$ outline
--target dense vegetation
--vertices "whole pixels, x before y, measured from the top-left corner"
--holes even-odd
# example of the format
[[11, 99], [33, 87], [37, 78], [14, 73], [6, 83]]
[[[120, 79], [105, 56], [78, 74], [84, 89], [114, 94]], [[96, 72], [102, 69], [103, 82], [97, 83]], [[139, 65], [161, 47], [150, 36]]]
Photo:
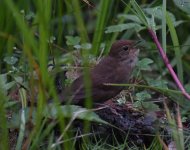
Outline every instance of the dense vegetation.
[[[29, 0], [1, 0], [0, 5], [0, 99], [0, 149], [50, 149], [74, 149], [77, 144], [81, 149], [149, 149], [166, 149], [173, 144], [178, 149], [190, 149], [189, 136], [189, 110], [190, 102], [181, 93], [166, 66], [152, 38], [147, 29], [151, 29], [157, 36], [184, 88], [190, 93], [190, 45], [190, 37], [189, 33], [190, 29], [190, 2], [182, 0], [163, 1], [159, 0], [152, 1], [144, 0], [137, 3], [133, 1], [121, 0], [39, 0], [35, 1]], [[114, 100], [121, 104], [126, 103], [130, 103], [134, 109], [154, 117], [161, 112], [162, 116], [165, 120], [162, 128], [171, 131], [166, 135], [168, 140], [165, 139], [163, 133], [158, 132], [152, 136], [152, 141], [146, 146], [142, 143], [139, 145], [132, 141], [133, 145], [128, 143], [128, 135], [126, 132], [126, 139], [122, 144], [115, 136], [115, 143], [110, 143], [100, 138], [90, 134], [89, 123], [93, 121], [105, 124], [106, 122], [95, 113], [86, 109], [75, 106], [62, 106], [59, 102], [59, 98], [57, 94], [70, 84], [80, 71], [84, 73], [87, 81], [89, 72], [89, 68], [98, 62], [103, 56], [108, 54], [111, 44], [119, 39], [141, 40], [141, 50], [137, 66], [133, 73], [131, 84], [126, 84], [127, 90]], [[84, 132], [80, 136], [80, 143], [74, 130], [72, 123], [77, 117], [84, 121]], [[87, 137], [94, 137], [92, 141]], [[86, 104], [90, 106], [92, 102]]]

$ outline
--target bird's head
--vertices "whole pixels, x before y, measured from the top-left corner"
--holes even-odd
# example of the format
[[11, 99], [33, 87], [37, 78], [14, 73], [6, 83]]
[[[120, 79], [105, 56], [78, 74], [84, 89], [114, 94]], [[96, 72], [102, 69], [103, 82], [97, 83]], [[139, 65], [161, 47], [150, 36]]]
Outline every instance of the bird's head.
[[134, 67], [138, 59], [139, 49], [137, 47], [137, 43], [139, 42], [128, 40], [120, 40], [113, 43], [113, 44], [109, 53], [110, 56], [115, 58], [122, 63], [123, 63], [129, 66]]

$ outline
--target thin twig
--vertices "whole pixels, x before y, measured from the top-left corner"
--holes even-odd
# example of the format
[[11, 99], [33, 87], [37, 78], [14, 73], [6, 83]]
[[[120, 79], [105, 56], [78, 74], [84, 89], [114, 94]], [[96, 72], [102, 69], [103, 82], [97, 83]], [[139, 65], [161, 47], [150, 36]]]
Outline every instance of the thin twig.
[[165, 64], [174, 80], [176, 83], [178, 87], [182, 92], [183, 95], [189, 100], [190, 100], [190, 96], [186, 91], [178, 78], [171, 65], [166, 55], [166, 54], [161, 46], [161, 45], [155, 33], [152, 29], [149, 28], [148, 30], [159, 51]]

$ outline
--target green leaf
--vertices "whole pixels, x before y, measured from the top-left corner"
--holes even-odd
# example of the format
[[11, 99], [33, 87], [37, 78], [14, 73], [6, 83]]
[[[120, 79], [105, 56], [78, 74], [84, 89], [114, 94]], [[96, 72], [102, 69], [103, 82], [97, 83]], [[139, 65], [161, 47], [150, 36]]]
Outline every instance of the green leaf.
[[17, 101], [9, 101], [5, 103], [5, 108], [10, 108], [17, 104], [18, 103], [20, 102]]
[[137, 23], [142, 24], [142, 22], [136, 15], [124, 14], [119, 14], [118, 17], [119, 19], [123, 18], [127, 21], [130, 20]]
[[149, 79], [148, 78], [146, 79], [149, 85], [153, 87], [165, 88], [165, 89], [169, 88], [167, 86], [168, 82], [165, 80], [163, 80], [159, 79], [161, 80], [157, 80]]
[[178, 63], [177, 64], [177, 74], [179, 78], [183, 85], [183, 69], [182, 60], [181, 56], [182, 58], [182, 53], [180, 48], [179, 47], [180, 43], [179, 45], [179, 41], [176, 29], [175, 28], [170, 16], [169, 15], [167, 11], [166, 14], [166, 20], [170, 33], [174, 48], [175, 53], [175, 57]]
[[20, 122], [20, 114], [18, 111], [17, 113], [13, 113], [11, 118], [8, 123], [8, 128], [19, 128]]
[[148, 27], [148, 22], [146, 17], [144, 13], [138, 4], [135, 0], [131, 0], [130, 2], [133, 7], [133, 10], [132, 11], [136, 14], [146, 27]]
[[79, 49], [81, 49], [81, 45], [77, 44], [78, 45], [74, 45], [74, 48]]
[[34, 18], [35, 17], [35, 13], [31, 11], [25, 16], [26, 20], [30, 20]]
[[151, 98], [151, 95], [146, 91], [141, 91], [143, 92], [136, 93], [136, 100], [141, 101], [143, 101]]
[[3, 84], [1, 85], [5, 85], [7, 81], [7, 74], [0, 74], [0, 82]]
[[48, 41], [50, 43], [55, 43], [53, 42], [57, 39], [56, 38], [55, 36], [51, 36]]
[[16, 82], [15, 81], [11, 81], [13, 82], [6, 83], [4, 87], [7, 91], [8, 90], [14, 86]]
[[142, 27], [138, 24], [136, 23], [129, 23], [125, 24], [120, 24], [107, 27], [106, 31], [105, 32], [105, 33], [120, 32], [121, 32], [128, 29], [134, 29], [138, 30]]
[[[4, 93], [2, 94], [7, 95], [7, 91], [5, 87], [6, 87], [7, 78], [7, 74], [0, 74], [0, 88], [1, 92], [0, 93]], [[1, 94], [1, 96], [2, 96], [2, 95]]]
[[23, 82], [23, 78], [19, 76], [14, 76], [14, 79], [17, 83], [22, 84]]
[[[163, 16], [162, 7], [161, 6], [157, 6], [159, 7], [149, 8], [144, 9], [145, 13], [147, 13], [147, 14], [152, 16], [152, 15], [156, 18], [162, 20]], [[176, 20], [176, 19], [174, 15], [170, 12], [168, 12], [168, 14], [174, 23]]]
[[185, 88], [189, 94], [190, 92], [190, 83], [185, 85]]
[[184, 0], [173, 0], [175, 5], [180, 9], [185, 12], [189, 14], [190, 16], [190, 2], [187, 0], [188, 1]]
[[83, 43], [82, 45], [81, 43], [81, 48], [84, 49], [91, 49], [92, 47], [93, 46], [89, 43]]
[[76, 36], [75, 37], [71, 36], [66, 36], [66, 40], [67, 38], [66, 44], [70, 46], [70, 45], [73, 46], [78, 45], [81, 39], [80, 37]]
[[155, 103], [148, 101], [150, 102], [142, 102], [142, 107], [148, 111], [155, 111], [153, 112], [158, 111], [160, 110], [160, 109], [158, 105], [154, 104]]
[[7, 74], [1, 74], [0, 77], [0, 83], [2, 90], [5, 90], [2, 92], [7, 93], [7, 91], [15, 85], [15, 81], [9, 82], [7, 84]]
[[[13, 113], [11, 119], [9, 121], [8, 128], [19, 128], [19, 127], [21, 123], [21, 117], [22, 109], [18, 110], [18, 111]], [[30, 119], [30, 109], [32, 109], [28, 107], [24, 109], [24, 113], [26, 121], [27, 123]], [[36, 113], [36, 109], [34, 108], [33, 107], [32, 118], [33, 123], [35, 123], [35, 118], [34, 120]]]
[[148, 58], [145, 58], [143, 59], [139, 61], [138, 61], [137, 65], [140, 70], [151, 70], [150, 64], [154, 63], [152, 62], [154, 61]]
[[8, 56], [6, 57], [2, 60], [5, 60], [3, 61], [10, 65], [15, 65], [13, 64], [17, 63], [18, 60], [19, 59], [13, 56]]
[[[98, 122], [106, 124], [106, 123], [108, 123], [103, 120], [94, 112], [85, 108], [79, 107], [81, 106], [71, 105], [66, 105], [62, 106], [57, 106], [60, 107], [62, 111], [62, 115], [65, 117], [69, 118], [80, 119], [85, 120]], [[51, 118], [52, 118], [56, 119], [58, 116], [57, 107], [54, 106], [56, 105], [51, 104], [46, 108], [45, 113], [46, 114]]]
[[145, 109], [149, 111], [158, 111], [159, 109], [159, 107], [155, 104], [154, 103], [149, 101], [150, 102], [145, 102], [145, 100], [147, 100], [151, 98], [151, 96], [147, 91], [143, 91], [141, 92], [140, 92], [136, 94], [136, 98], [134, 99], [138, 100], [133, 104], [135, 108], [136, 107], [139, 107]]

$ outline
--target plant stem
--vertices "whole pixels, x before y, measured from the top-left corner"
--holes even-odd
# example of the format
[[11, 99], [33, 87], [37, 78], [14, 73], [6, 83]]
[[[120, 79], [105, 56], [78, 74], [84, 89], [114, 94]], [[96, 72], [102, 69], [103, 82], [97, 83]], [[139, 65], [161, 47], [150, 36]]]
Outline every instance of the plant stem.
[[156, 45], [161, 55], [163, 60], [171, 75], [176, 83], [178, 87], [182, 92], [183, 95], [189, 100], [190, 100], [190, 96], [186, 91], [178, 78], [171, 65], [166, 55], [166, 54], [161, 46], [161, 45], [155, 33], [152, 29], [148, 28], [148, 31], [151, 36], [152, 36], [152, 38]]

